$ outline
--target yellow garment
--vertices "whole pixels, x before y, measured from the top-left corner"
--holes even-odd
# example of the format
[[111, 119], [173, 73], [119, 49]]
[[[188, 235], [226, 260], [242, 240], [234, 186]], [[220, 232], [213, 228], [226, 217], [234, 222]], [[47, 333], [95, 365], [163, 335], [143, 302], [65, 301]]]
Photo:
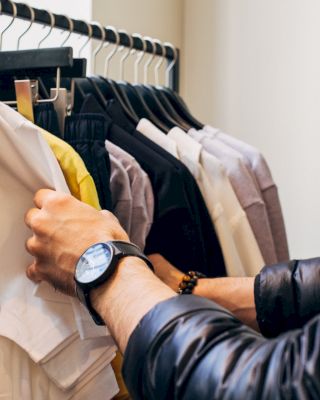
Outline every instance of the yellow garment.
[[[49, 145], [57, 160], [64, 175], [67, 184], [72, 195], [81, 201], [99, 210], [101, 209], [96, 188], [93, 179], [87, 170], [85, 165], [79, 154], [67, 143], [55, 136], [41, 129], [43, 136]], [[130, 399], [130, 397], [124, 383], [121, 372], [122, 364], [122, 357], [118, 351], [116, 358], [111, 363], [114, 370], [120, 391], [114, 398], [116, 400], [125, 400]]]
[[121, 371], [122, 371], [123, 358], [120, 352], [117, 352], [116, 357], [112, 360], [111, 364], [113, 369], [115, 373], [116, 379], [119, 387], [119, 391], [117, 395], [115, 396], [114, 396], [113, 400], [130, 400], [131, 398], [128, 392], [123, 379]]
[[55, 136], [41, 129], [43, 136], [49, 145], [55, 155], [63, 173], [67, 184], [72, 195], [83, 202], [99, 210], [101, 209], [95, 184], [83, 161], [77, 152], [67, 143]]

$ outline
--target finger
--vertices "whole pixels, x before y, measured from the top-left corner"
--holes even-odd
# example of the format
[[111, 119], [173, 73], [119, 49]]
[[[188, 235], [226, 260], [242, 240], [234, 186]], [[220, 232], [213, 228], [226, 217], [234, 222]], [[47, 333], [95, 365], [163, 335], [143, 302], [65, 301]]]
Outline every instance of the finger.
[[41, 189], [36, 192], [36, 193], [33, 200], [35, 205], [35, 206], [41, 209], [48, 198], [49, 198], [54, 194], [57, 192], [55, 190], [47, 189]]
[[29, 254], [33, 256], [34, 257], [39, 257], [40, 253], [40, 247], [38, 243], [37, 238], [34, 236], [33, 236], [28, 239], [27, 239], [25, 243], [25, 247]]
[[41, 275], [37, 270], [36, 262], [34, 261], [32, 264], [27, 267], [26, 272], [27, 278], [36, 283], [38, 283], [42, 281]]
[[31, 208], [30, 211], [29, 209], [25, 215], [25, 216], [24, 220], [26, 225], [31, 229], [33, 229], [34, 221], [41, 211], [37, 208]]
[[25, 242], [25, 248], [30, 255], [35, 256], [35, 251], [34, 246], [35, 248], [34, 241], [35, 239], [33, 235], [32, 237], [28, 238]]

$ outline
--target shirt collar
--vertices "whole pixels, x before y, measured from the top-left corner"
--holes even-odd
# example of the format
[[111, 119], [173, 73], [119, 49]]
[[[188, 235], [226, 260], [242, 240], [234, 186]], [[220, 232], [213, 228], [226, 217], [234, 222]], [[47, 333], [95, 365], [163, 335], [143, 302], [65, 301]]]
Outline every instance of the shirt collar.
[[142, 133], [157, 144], [174, 156], [174, 157], [179, 158], [178, 150], [176, 142], [169, 137], [159, 129], [150, 121], [144, 118], [139, 121], [137, 126], [137, 130]]
[[196, 163], [200, 163], [200, 157], [202, 149], [202, 145], [195, 140], [187, 134], [181, 129], [176, 126], [169, 131], [168, 136], [169, 138], [173, 139], [176, 143], [178, 147], [178, 151], [181, 158], [185, 157], [191, 160]]

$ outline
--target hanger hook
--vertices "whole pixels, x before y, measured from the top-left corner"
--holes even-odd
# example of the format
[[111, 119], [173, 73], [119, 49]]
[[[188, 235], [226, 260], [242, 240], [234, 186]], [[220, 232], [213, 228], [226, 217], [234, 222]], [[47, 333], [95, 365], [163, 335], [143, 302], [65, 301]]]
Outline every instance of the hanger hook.
[[165, 57], [165, 48], [161, 41], [158, 39], [152, 39], [155, 41], [153, 42], [160, 45], [162, 52], [161, 56], [159, 56], [159, 59], [155, 66], [154, 70], [155, 78], [155, 82], [158, 87], [160, 85], [159, 80], [159, 72], [160, 68], [164, 61]]
[[104, 28], [101, 23], [97, 22], [93, 22], [94, 26], [95, 25], [100, 29], [101, 35], [100, 43], [96, 48], [93, 53], [93, 71], [95, 71], [96, 63], [96, 57], [103, 47], [106, 37], [106, 33]]
[[142, 38], [144, 39], [142, 40], [148, 41], [151, 43], [152, 47], [152, 53], [148, 60], [147, 61], [144, 66], [144, 84], [147, 85], [148, 79], [148, 69], [153, 60], [154, 60], [156, 52], [156, 45], [154, 41], [151, 37], [146, 36]]
[[[65, 19], [67, 19], [69, 26], [69, 32], [66, 37], [60, 45], [60, 47], [63, 47], [67, 41], [68, 41], [70, 37], [73, 32], [74, 28], [74, 24], [73, 20], [69, 17], [65, 15], [63, 15]], [[61, 32], [61, 34], [65, 32], [63, 29]]]
[[142, 43], [143, 49], [139, 51], [135, 62], [134, 65], [134, 83], [138, 84], [138, 68], [145, 53], [147, 45], [145, 40], [143, 39], [141, 34], [137, 33], [132, 34], [133, 39], [135, 37], [136, 37], [140, 39]]
[[[48, 32], [41, 40], [38, 44], [38, 48], [40, 48], [44, 41], [48, 38], [52, 31], [54, 27], [55, 23], [55, 16], [50, 11], [46, 10], [45, 10], [50, 17], [50, 28]], [[45, 25], [44, 26], [45, 28]]]
[[175, 47], [172, 43], [168, 42], [165, 42], [163, 46], [168, 47], [172, 49], [174, 56], [174, 57], [170, 64], [167, 66], [166, 71], [166, 86], [169, 87], [170, 87], [170, 72], [176, 63], [178, 55]]
[[[10, 28], [14, 21], [17, 15], [17, 7], [15, 3], [13, 1], [9, 0], [8, 1], [12, 7], [13, 15], [12, 13], [12, 18], [7, 26], [1, 31], [0, 36], [0, 50], [2, 50], [2, 41], [4, 33]], [[1, 12], [2, 10], [2, 3], [1, 5]], [[0, 2], [1, 4], [1, 0]]]
[[[86, 46], [87, 46], [91, 39], [93, 35], [93, 29], [91, 25], [85, 21], [81, 21], [87, 26], [88, 32], [88, 37], [84, 43], [79, 50], [78, 55], [79, 58], [81, 58], [82, 51], [83, 51]], [[81, 34], [80, 37], [82, 36]]]
[[[132, 36], [128, 34], [126, 30], [119, 30], [118, 32], [119, 34], [122, 33], [126, 35], [128, 39], [129, 43], [129, 46], [127, 52], [121, 57], [120, 62], [120, 80], [124, 80], [124, 64], [126, 60], [129, 56], [133, 47], [133, 40]], [[123, 50], [125, 46], [121, 46], [118, 50], [119, 52]]]
[[131, 36], [130, 34], [130, 39], [132, 42], [132, 47], [129, 54], [132, 56], [138, 51], [133, 47], [134, 45], [134, 39], [135, 35], [138, 35], [136, 34], [132, 34]]
[[[119, 33], [114, 26], [107, 26], [106, 28], [110, 30], [114, 33], [116, 40], [115, 46], [113, 50], [109, 53], [105, 60], [104, 75], [106, 77], [108, 77], [109, 68], [110, 62], [113, 57], [116, 53], [120, 44], [120, 35]], [[109, 41], [108, 43], [110, 43]]]
[[35, 20], [35, 12], [33, 8], [27, 4], [22, 4], [29, 10], [30, 14], [30, 22], [25, 31], [24, 30], [18, 38], [17, 41], [17, 45], [16, 49], [18, 50], [20, 49], [20, 45], [22, 37], [31, 29], [31, 27]]

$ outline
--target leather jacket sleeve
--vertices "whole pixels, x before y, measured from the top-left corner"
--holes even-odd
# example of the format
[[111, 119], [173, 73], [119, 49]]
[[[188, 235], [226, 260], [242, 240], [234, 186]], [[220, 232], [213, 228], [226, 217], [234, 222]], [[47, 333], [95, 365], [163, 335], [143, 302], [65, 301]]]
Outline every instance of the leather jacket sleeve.
[[262, 334], [267, 337], [275, 337], [281, 333], [304, 326], [307, 322], [320, 312], [320, 258], [315, 258], [304, 260], [295, 260], [285, 263], [264, 267], [255, 280], [255, 299], [257, 314], [257, 320]]
[[274, 339], [268, 339], [244, 325], [230, 313], [212, 301], [192, 295], [178, 296], [158, 304], [144, 317], [131, 335], [125, 354], [123, 373], [128, 389], [133, 399], [164, 400], [172, 399], [179, 400], [200, 400], [215, 399], [219, 400], [244, 399], [248, 400], [285, 399], [320, 399], [320, 315], [316, 316], [301, 328], [283, 334]]

